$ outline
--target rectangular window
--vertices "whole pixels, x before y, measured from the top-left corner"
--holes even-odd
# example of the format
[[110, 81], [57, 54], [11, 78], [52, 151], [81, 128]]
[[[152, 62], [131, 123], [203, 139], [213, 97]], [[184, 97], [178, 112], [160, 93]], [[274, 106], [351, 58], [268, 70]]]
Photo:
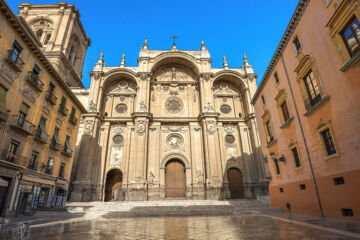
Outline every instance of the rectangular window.
[[73, 106], [72, 108], [70, 116], [70, 118], [74, 118], [75, 116], [76, 110]]
[[36, 76], [39, 76], [40, 75], [41, 69], [36, 65], [34, 65], [33, 72]]
[[50, 95], [53, 95], [55, 90], [55, 85], [50, 82], [48, 91]]
[[277, 176], [278, 175], [280, 174], [280, 169], [278, 160], [274, 160], [275, 168]]
[[9, 150], [7, 156], [7, 160], [11, 162], [16, 162], [17, 152], [19, 148], [20, 144], [20, 143], [14, 140], [13, 139], [10, 143]]
[[354, 216], [353, 211], [352, 209], [341, 209], [342, 211], [343, 216]]
[[20, 110], [18, 120], [18, 126], [23, 127], [30, 107], [24, 103], [22, 103], [20, 107]]
[[320, 133], [321, 135], [326, 149], [327, 155], [328, 156], [332, 155], [336, 153], [336, 149], [330, 132], [330, 129], [326, 129]]
[[300, 189], [301, 190], [305, 190], [306, 189], [306, 185], [305, 184], [301, 184], [299, 185]]
[[39, 153], [34, 151], [33, 151], [30, 158], [28, 165], [28, 168], [32, 170], [36, 170], [37, 162]]
[[355, 17], [353, 18], [352, 18], [341, 33], [343, 39], [351, 56], [352, 56], [358, 52], [360, 51], [360, 24], [357, 18]]
[[274, 75], [275, 83], [278, 84], [279, 82], [278, 74], [276, 72]]
[[52, 174], [54, 164], [55, 160], [53, 158], [49, 158], [47, 163], [45, 173], [50, 174]]
[[272, 132], [271, 123], [269, 119], [266, 123], [266, 125], [268, 136], [267, 135], [268, 139], [267, 138], [268, 142], [269, 143], [273, 140], [273, 136]]
[[290, 117], [289, 112], [288, 110], [286, 101], [285, 101], [280, 105], [284, 120], [285, 123], [287, 120], [289, 120]]
[[340, 178], [334, 178], [333, 180], [335, 185], [341, 185], [345, 184], [344, 179], [343, 177], [338, 177]]
[[13, 44], [12, 49], [11, 49], [9, 57], [12, 62], [17, 63], [19, 58], [22, 51], [22, 47], [15, 41]]
[[281, 188], [279, 190], [281, 193], [285, 191], [283, 190], [285, 189]]
[[298, 54], [302, 47], [301, 43], [298, 37], [299, 36], [296, 36], [293, 41], [293, 46], [295, 50], [296, 54]]
[[60, 107], [60, 109], [64, 110], [65, 108], [67, 99], [63, 96], [61, 100]]
[[58, 176], [62, 178], [64, 178], [65, 164], [66, 163], [61, 163], [59, 170], [59, 175]]
[[42, 139], [46, 140], [48, 136], [46, 130], [46, 119], [42, 117], [41, 117], [39, 125], [36, 133], [36, 137]]
[[320, 89], [316, 80], [314, 74], [312, 70], [310, 70], [310, 72], [303, 78], [305, 85], [308, 97], [311, 105], [315, 105], [321, 98], [320, 91]]
[[295, 167], [297, 168], [301, 167], [301, 164], [300, 159], [298, 153], [298, 151], [296, 147], [295, 147], [291, 149], [292, 153], [295, 163]]

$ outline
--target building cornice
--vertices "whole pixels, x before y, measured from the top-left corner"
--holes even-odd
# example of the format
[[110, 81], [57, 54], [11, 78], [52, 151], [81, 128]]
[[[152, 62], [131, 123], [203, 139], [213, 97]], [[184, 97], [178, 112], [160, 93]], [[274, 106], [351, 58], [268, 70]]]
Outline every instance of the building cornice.
[[294, 32], [304, 13], [310, 1], [311, 0], [300, 0], [294, 13], [290, 21], [280, 42], [264, 75], [251, 101], [251, 104], [255, 104], [256, 101], [270, 76], [281, 57]]
[[83, 114], [87, 112], [84, 106], [80, 102], [67, 85], [47, 58], [44, 53], [41, 49], [41, 45], [38, 45], [37, 41], [36, 41], [31, 33], [27, 30], [25, 26], [14, 13], [7, 4], [4, 0], [0, 0], [0, 11], [2, 12], [9, 22], [27, 45], [28, 45], [29, 49], [36, 58], [44, 65], [46, 69], [49, 73], [58, 83], [63, 89], [70, 97], [74, 103], [80, 110]]

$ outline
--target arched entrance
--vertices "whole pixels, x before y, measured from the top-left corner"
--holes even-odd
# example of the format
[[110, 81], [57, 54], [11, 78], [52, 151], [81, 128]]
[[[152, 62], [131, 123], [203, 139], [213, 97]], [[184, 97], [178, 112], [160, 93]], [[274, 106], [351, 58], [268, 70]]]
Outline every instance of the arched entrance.
[[243, 197], [244, 196], [244, 192], [243, 181], [241, 171], [235, 168], [232, 168], [227, 171], [229, 186], [229, 190], [231, 195], [231, 199], [238, 199]]
[[106, 178], [105, 197], [105, 202], [114, 200], [112, 201], [122, 200], [122, 195], [121, 191], [122, 185], [122, 173], [121, 171], [117, 169], [112, 169], [114, 170], [109, 171]]
[[166, 164], [165, 169], [165, 197], [170, 198], [185, 198], [186, 188], [185, 167], [182, 162], [176, 159], [172, 160], [171, 160]]

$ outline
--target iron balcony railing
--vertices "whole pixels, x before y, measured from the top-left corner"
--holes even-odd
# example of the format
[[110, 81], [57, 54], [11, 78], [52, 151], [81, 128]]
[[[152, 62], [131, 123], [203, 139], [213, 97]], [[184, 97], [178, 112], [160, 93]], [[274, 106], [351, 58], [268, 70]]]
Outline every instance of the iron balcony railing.
[[16, 53], [14, 49], [10, 49], [9, 51], [8, 49], [8, 55], [6, 59], [6, 60], [15, 70], [20, 72], [22, 67], [24, 64], [24, 63], [21, 59]]
[[76, 125], [78, 120], [74, 115], [71, 115], [69, 118], [69, 122], [73, 124], [74, 125]]
[[60, 151], [62, 148], [61, 142], [60, 144], [55, 138], [54, 136], [51, 140], [50, 145], [50, 147], [54, 148], [56, 150]]
[[65, 145], [63, 148], [62, 153], [66, 155], [67, 156], [71, 157], [73, 153], [72, 149], [71, 149], [67, 146]]
[[20, 130], [25, 133], [30, 135], [34, 135], [35, 127], [35, 125], [34, 125], [22, 117], [21, 117], [17, 115], [13, 115], [10, 121], [10, 126], [14, 127], [16, 129]]
[[41, 92], [42, 90], [43, 92], [44, 84], [41, 80], [40, 80], [38, 75], [33, 72], [29, 71], [28, 74], [27, 79], [26, 77], [27, 82], [28, 82], [37, 90]]
[[47, 90], [45, 97], [47, 101], [48, 100], [52, 105], [55, 105], [57, 101], [57, 98], [52, 91]]
[[64, 105], [60, 105], [59, 110], [59, 112], [63, 114], [65, 116], [67, 116], [69, 111]]
[[1, 155], [0, 160], [4, 160], [11, 163], [23, 166], [25, 166], [26, 162], [27, 162], [27, 158], [24, 157], [19, 154], [21, 153], [14, 153], [10, 151], [8, 150], [10, 149], [4, 149], [1, 151]]
[[41, 142], [46, 144], [48, 139], [48, 133], [47, 135], [46, 131], [42, 130], [40, 127], [36, 130], [35, 139], [36, 139], [40, 141]]

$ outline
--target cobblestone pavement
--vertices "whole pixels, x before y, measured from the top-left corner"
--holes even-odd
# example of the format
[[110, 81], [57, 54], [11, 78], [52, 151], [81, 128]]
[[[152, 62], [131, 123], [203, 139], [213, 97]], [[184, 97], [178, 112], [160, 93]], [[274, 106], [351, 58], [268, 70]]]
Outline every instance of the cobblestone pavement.
[[[30, 239], [74, 239], [78, 240], [105, 239], [211, 239], [239, 239], [274, 240], [281, 239], [285, 240], [326, 239], [332, 240], [349, 239], [360, 239], [360, 223], [350, 221], [313, 217], [305, 215], [284, 213], [277, 209], [270, 209], [268, 205], [249, 201], [229, 202], [204, 202], [182, 203], [126, 203], [118, 204], [114, 203], [80, 204], [72, 204], [67, 212], [42, 212], [31, 218], [18, 219], [15, 221], [26, 221], [31, 223]], [[184, 209], [191, 209], [187, 213]], [[194, 210], [194, 217], [190, 212]], [[202, 211], [205, 214], [197, 214]], [[158, 211], [165, 208], [165, 211]], [[131, 214], [122, 214], [131, 212]]]

